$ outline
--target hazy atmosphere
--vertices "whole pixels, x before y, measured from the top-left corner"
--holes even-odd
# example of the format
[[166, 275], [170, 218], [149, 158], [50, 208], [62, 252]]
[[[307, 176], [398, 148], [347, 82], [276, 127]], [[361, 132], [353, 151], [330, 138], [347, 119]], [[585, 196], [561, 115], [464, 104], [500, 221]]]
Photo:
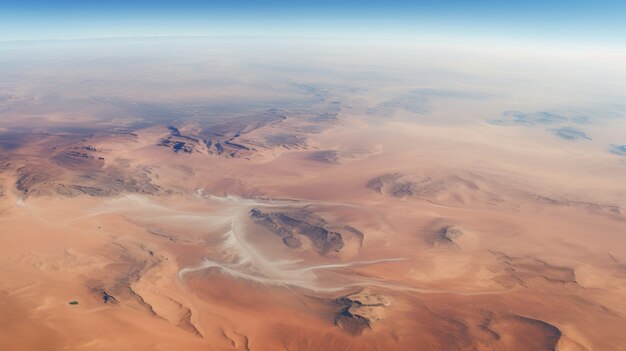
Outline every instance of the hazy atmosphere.
[[243, 2], [121, 3], [37, 2], [6, 4], [0, 16], [0, 350], [540, 350], [577, 351], [626, 350], [626, 54], [624, 6], [618, 1], [504, 4], [495, 1], [455, 2]]

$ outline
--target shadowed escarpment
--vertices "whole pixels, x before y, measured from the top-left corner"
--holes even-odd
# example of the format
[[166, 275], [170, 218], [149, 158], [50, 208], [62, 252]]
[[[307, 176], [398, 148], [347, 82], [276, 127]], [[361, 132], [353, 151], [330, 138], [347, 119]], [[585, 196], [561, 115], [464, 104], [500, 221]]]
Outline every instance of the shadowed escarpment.
[[447, 246], [459, 248], [457, 240], [464, 234], [462, 230], [458, 227], [453, 225], [447, 225], [449, 226], [444, 226], [437, 230], [431, 237], [427, 239], [428, 243], [434, 246]]
[[73, 197], [81, 195], [86, 195], [96, 197], [108, 197], [126, 193], [155, 194], [162, 190], [160, 186], [153, 183], [152, 170], [148, 167], [130, 169], [124, 169], [120, 166], [111, 166], [101, 170], [91, 170], [78, 174], [72, 172], [68, 173], [62, 170], [35, 164], [30, 164], [17, 169], [18, 177], [15, 184], [17, 190], [21, 192], [26, 196], [36, 196], [57, 194], [68, 197]]
[[321, 255], [325, 255], [331, 252], [340, 252], [344, 246], [344, 239], [343, 235], [349, 234], [359, 237], [361, 241], [364, 235], [359, 231], [351, 227], [346, 226], [337, 230], [328, 228], [328, 224], [321, 218], [308, 214], [302, 213], [264, 212], [258, 209], [251, 209], [250, 215], [256, 223], [261, 225], [273, 233], [281, 237], [285, 245], [293, 249], [298, 249], [304, 246], [303, 240], [310, 242], [316, 252]]
[[[9, 155], [11, 162], [6, 164], [15, 172], [14, 184], [16, 189], [25, 197], [59, 195], [67, 197], [74, 197], [82, 195], [97, 197], [106, 197], [115, 196], [125, 193], [156, 194], [162, 190], [161, 186], [157, 185], [153, 167], [145, 165], [131, 163], [129, 159], [122, 157], [111, 157], [111, 150], [97, 148], [92, 142], [100, 143], [104, 136], [84, 135], [56, 135], [46, 134], [23, 147], [24, 152], [32, 153], [31, 157], [24, 159], [20, 157]], [[122, 133], [115, 133], [105, 137], [125, 147], [132, 146], [138, 143], [137, 137]]]
[[390, 299], [384, 296], [376, 294], [368, 289], [367, 289], [337, 298], [335, 302], [339, 309], [335, 317], [334, 323], [349, 333], [356, 336], [360, 335], [366, 330], [372, 328], [373, 323], [384, 318], [385, 314], [385, 308], [391, 304]]
[[308, 137], [329, 128], [336, 122], [339, 105], [331, 103], [324, 108], [327, 112], [290, 111], [283, 109], [272, 109], [248, 116], [240, 116], [228, 119], [219, 119], [207, 121], [182, 123], [182, 126], [168, 126], [168, 135], [161, 138], [157, 145], [169, 148], [175, 153], [214, 155], [221, 155], [227, 157], [247, 158], [262, 150], [283, 149], [291, 150], [306, 149]]
[[85, 170], [94, 169], [100, 169], [104, 164], [104, 157], [95, 156], [90, 152], [93, 150], [88, 147], [81, 149], [75, 146], [75, 148], [62, 152], [50, 158], [52, 162], [61, 167], [67, 169]]

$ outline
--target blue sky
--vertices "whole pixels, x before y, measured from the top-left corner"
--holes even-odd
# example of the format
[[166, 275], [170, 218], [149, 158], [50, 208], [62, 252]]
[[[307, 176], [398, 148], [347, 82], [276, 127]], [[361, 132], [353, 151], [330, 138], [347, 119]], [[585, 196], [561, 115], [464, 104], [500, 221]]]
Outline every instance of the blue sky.
[[519, 1], [499, 0], [478, 0], [472, 1], [450, 0], [379, 1], [363, 0], [331, 1], [327, 0], [309, 1], [294, 0], [254, 1], [129, 1], [110, 0], [106, 1], [12, 1], [0, 0], [0, 40], [27, 38], [73, 38], [111, 36], [175, 35], [300, 36], [331, 37], [422, 38], [462, 37], [501, 40], [543, 40], [597, 43], [626, 46], [626, 0], [567, 1], [533, 0]]

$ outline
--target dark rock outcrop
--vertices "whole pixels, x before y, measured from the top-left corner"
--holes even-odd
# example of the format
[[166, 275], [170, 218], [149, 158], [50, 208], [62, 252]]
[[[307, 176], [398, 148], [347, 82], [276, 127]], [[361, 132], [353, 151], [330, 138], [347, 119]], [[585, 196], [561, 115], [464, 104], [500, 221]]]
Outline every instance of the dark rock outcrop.
[[340, 156], [338, 152], [333, 150], [319, 150], [321, 151], [316, 151], [311, 153], [308, 158], [312, 160], [324, 163], [333, 164], [338, 164], [340, 161]]
[[7, 170], [10, 166], [11, 165], [10, 162], [4, 161], [0, 161], [0, 173], [2, 173]]
[[365, 184], [368, 189], [381, 194], [403, 199], [411, 199], [424, 200], [440, 204], [451, 205], [467, 204], [469, 202], [479, 201], [485, 203], [495, 203], [499, 201], [499, 196], [491, 191], [487, 191], [479, 186], [484, 180], [480, 176], [467, 172], [459, 172], [459, 174], [445, 174], [428, 176], [413, 174], [388, 173], [371, 179]]
[[434, 246], [440, 246], [438, 245], [458, 247], [457, 240], [463, 235], [463, 231], [459, 228], [453, 225], [448, 225], [442, 227], [435, 232], [433, 236], [429, 239], [429, 243]]
[[17, 177], [15, 185], [17, 190], [21, 192], [26, 195], [30, 193], [33, 188], [37, 185], [41, 183], [47, 182], [55, 178], [56, 175], [49, 171], [44, 170], [40, 167], [37, 167], [33, 165], [27, 165], [17, 169]]
[[311, 219], [315, 219], [317, 223], [309, 223], [312, 222], [293, 214], [289, 214], [280, 212], [272, 213], [265, 213], [258, 209], [253, 209], [249, 212], [254, 221], [263, 226], [275, 234], [283, 238], [283, 242], [290, 248], [299, 248], [303, 245], [301, 237], [305, 237], [309, 239], [315, 249], [320, 255], [324, 255], [330, 252], [338, 252], [344, 247], [344, 240], [340, 233], [326, 229], [323, 220], [309, 216]]
[[360, 335], [366, 330], [372, 328], [373, 323], [383, 318], [385, 313], [385, 308], [391, 304], [390, 300], [383, 296], [375, 294], [367, 289], [365, 289], [359, 292], [337, 298], [335, 302], [339, 309], [335, 317], [334, 323], [348, 332], [353, 335]]
[[84, 195], [99, 197], [106, 196], [114, 196], [123, 193], [156, 194], [162, 189], [159, 185], [154, 184], [149, 167], [133, 169], [123, 169], [117, 166], [99, 170], [85, 170], [78, 176], [65, 172], [61, 169], [52, 167], [43, 167], [32, 165], [27, 165], [17, 169], [16, 189], [26, 196], [35, 195], [49, 195], [54, 193], [69, 197]]
[[105, 164], [102, 160], [94, 156], [89, 153], [78, 150], [69, 150], [64, 152], [59, 153], [50, 158], [53, 163], [63, 168], [68, 169], [82, 170], [87, 169], [96, 169], [100, 168]]

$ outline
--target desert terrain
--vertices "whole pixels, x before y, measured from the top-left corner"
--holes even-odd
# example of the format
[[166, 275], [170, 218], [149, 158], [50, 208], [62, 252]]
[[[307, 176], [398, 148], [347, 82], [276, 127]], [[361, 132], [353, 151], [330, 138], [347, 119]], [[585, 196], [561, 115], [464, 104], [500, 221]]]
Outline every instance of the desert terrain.
[[[424, 45], [408, 51], [385, 44], [364, 56], [360, 45], [277, 42], [249, 45], [205, 41], [186, 43], [107, 43], [96, 54], [90, 43], [60, 43], [41, 48], [18, 43], [8, 48], [0, 72], [0, 186], [0, 350], [626, 350], [626, 131], [625, 76], [605, 80], [623, 58], [608, 53], [567, 60], [555, 53], [549, 60], [509, 50], [485, 53], [478, 49]], [[286, 53], [270, 59], [264, 52]]]

